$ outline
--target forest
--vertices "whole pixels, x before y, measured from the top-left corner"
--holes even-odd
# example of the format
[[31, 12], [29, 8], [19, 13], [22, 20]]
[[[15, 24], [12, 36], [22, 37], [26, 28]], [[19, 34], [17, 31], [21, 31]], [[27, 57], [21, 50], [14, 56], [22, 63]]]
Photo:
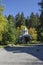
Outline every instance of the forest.
[[[30, 42], [34, 41], [37, 42], [35, 41], [39, 42], [37, 41], [43, 42], [43, 0], [39, 3], [37, 4], [42, 7], [40, 8], [41, 10], [40, 9], [41, 14], [39, 15], [38, 13], [34, 14], [34, 12], [31, 12], [31, 15], [26, 17], [25, 16], [23, 12], [19, 13], [16, 14], [14, 18], [14, 16], [10, 14], [7, 16], [3, 15], [5, 8], [6, 7], [2, 4], [0, 4], [0, 44], [3, 44], [1, 45], [6, 44], [17, 44], [18, 43], [18, 39], [20, 35], [21, 35], [24, 28], [27, 27], [28, 31], [28, 33], [32, 36], [33, 40]], [[0, 0], [0, 2], [1, 2], [1, 1]]]

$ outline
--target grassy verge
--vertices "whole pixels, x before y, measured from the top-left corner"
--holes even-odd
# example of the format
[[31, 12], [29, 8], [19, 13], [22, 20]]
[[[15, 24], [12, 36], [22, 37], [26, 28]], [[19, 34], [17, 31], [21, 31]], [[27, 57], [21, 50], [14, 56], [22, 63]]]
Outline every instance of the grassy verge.
[[40, 45], [43, 45], [43, 42], [37, 41], [30, 41], [32, 42], [24, 43], [19, 43], [15, 45], [16, 44], [11, 45], [13, 44], [4, 45], [0, 45], [0, 48], [3, 48], [8, 46], [9, 47], [17, 47], [28, 46]]
[[37, 41], [30, 41], [32, 42], [25, 43], [17, 44], [17, 46], [28, 46], [39, 45], [43, 45], [43, 42]]
[[5, 46], [4, 45], [0, 45], [0, 48], [4, 48]]

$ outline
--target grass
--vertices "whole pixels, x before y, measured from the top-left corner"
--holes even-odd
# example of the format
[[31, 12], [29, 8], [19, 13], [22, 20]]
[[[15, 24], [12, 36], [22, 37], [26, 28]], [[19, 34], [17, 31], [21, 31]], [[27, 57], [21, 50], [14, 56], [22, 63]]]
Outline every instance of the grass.
[[36, 41], [31, 41], [30, 44], [40, 44], [42, 42], [38, 41], [34, 40]]
[[4, 48], [6, 46], [4, 45], [0, 45], [0, 48]]
[[24, 43], [20, 43], [16, 45], [19, 46], [30, 46], [35, 45], [39, 45], [43, 44], [43, 43], [42, 43], [39, 41], [30, 41], [32, 42]]
[[39, 45], [42, 45], [43, 43], [42, 41], [42, 43], [39, 41], [30, 41], [32, 42], [24, 43], [19, 43], [15, 45], [13, 44], [13, 46], [12, 45], [12, 44], [4, 45], [0, 45], [0, 48], [3, 48], [7, 46], [12, 47], [15, 47], [27, 46]]

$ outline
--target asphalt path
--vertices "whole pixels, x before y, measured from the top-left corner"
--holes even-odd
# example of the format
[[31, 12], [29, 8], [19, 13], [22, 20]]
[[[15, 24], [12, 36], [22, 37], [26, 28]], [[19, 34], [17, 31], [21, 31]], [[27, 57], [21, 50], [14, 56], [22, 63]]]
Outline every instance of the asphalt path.
[[6, 47], [3, 49], [4, 48], [0, 48], [0, 65], [43, 65], [43, 45], [39, 46], [35, 46], [23, 47], [15, 47], [9, 48], [11, 47]]

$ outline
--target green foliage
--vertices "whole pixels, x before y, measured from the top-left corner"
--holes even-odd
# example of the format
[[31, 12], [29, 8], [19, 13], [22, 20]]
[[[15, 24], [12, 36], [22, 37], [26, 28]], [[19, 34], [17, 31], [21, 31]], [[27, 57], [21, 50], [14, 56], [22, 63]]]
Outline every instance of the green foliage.
[[2, 41], [2, 35], [6, 32], [8, 31], [8, 22], [6, 18], [4, 16], [0, 15], [0, 41]]
[[31, 24], [29, 20], [29, 17], [27, 17], [25, 21], [25, 26], [26, 24], [27, 28], [29, 28]]
[[25, 25], [21, 25], [21, 27], [17, 27], [18, 37], [23, 34], [23, 31], [26, 26]]
[[23, 13], [19, 14], [19, 13], [15, 16], [16, 22], [16, 27], [20, 27], [21, 25], [25, 25], [25, 18]]
[[[41, 11], [40, 18], [37, 12], [35, 15], [33, 12], [31, 13], [30, 17], [25, 18], [27, 17], [25, 17], [23, 12], [20, 14], [19, 12], [15, 17], [15, 19], [13, 15], [8, 15], [10, 16], [6, 17], [2, 15], [3, 13], [5, 8], [3, 4], [1, 2], [3, 1], [0, 0], [0, 42], [3, 42], [5, 44], [10, 44], [8, 43], [15, 44], [19, 41], [18, 40], [19, 36], [22, 35], [23, 31], [25, 27], [26, 26], [29, 30], [29, 32], [33, 39], [33, 41], [36, 41], [37, 40], [37, 36], [39, 40], [42, 41], [43, 41], [43, 7], [42, 3], [43, 5], [43, 1], [40, 3], [39, 3], [41, 6]], [[39, 27], [39, 25], [40, 25], [40, 26]], [[37, 33], [38, 33], [38, 34], [37, 35]]]
[[14, 28], [10, 29], [10, 32], [8, 29], [8, 33], [7, 31], [3, 36], [3, 40], [4, 44], [16, 44], [18, 39], [17, 33], [16, 29], [12, 29]]
[[40, 32], [40, 39], [39, 37], [40, 41], [43, 41], [43, 30], [41, 31]]
[[29, 19], [29, 17], [27, 17], [25, 21], [25, 25], [29, 28], [32, 27], [37, 28], [40, 23], [39, 20], [39, 15], [37, 13], [35, 14], [32, 12]]
[[0, 14], [3, 14], [4, 10], [4, 5], [0, 6]]
[[0, 1], [0, 14], [4, 14], [3, 13], [5, 9], [4, 5], [1, 3], [3, 1], [1, 0]]
[[14, 25], [15, 23], [14, 22], [14, 18], [10, 15], [8, 18], [8, 32], [3, 35], [4, 39], [3, 39], [5, 44], [10, 44], [8, 43], [15, 44], [17, 43], [17, 33], [16, 29]]
[[39, 3], [37, 3], [41, 6], [41, 10], [39, 11], [41, 11], [40, 18], [40, 25], [38, 27], [38, 37], [40, 41], [43, 41], [43, 0]]
[[16, 29], [12, 28], [11, 28], [9, 33], [10, 35], [11, 40], [10, 41], [12, 44], [16, 44], [17, 40], [17, 33]]
[[15, 17], [16, 23], [16, 27], [20, 27], [21, 24], [20, 19], [20, 14], [18, 13]]
[[23, 12], [21, 14], [21, 18], [20, 19], [21, 25], [25, 25], [25, 18]]
[[30, 26], [31, 27], [37, 28], [37, 27], [39, 24], [39, 17], [37, 13], [35, 16], [33, 12], [32, 12], [29, 20]]
[[35, 41], [36, 42], [38, 36], [38, 38], [41, 42], [42, 40], [43, 42], [43, 0], [42, 1], [41, 3], [39, 3], [41, 6], [41, 11], [40, 18], [37, 12], [35, 15], [33, 12], [31, 13], [30, 17], [25, 18], [27, 17], [25, 17], [23, 12], [20, 14], [19, 12], [15, 17], [15, 19], [13, 15], [9, 15], [8, 17], [4, 16], [3, 15], [4, 10], [5, 8], [3, 4], [1, 2], [3, 1], [0, 0], [0, 42], [3, 42], [3, 44], [7, 44], [11, 43], [12, 44], [16, 44], [18, 41], [19, 36], [22, 35], [23, 31], [25, 27], [26, 26], [29, 30], [30, 35], [32, 36], [34, 42]]

